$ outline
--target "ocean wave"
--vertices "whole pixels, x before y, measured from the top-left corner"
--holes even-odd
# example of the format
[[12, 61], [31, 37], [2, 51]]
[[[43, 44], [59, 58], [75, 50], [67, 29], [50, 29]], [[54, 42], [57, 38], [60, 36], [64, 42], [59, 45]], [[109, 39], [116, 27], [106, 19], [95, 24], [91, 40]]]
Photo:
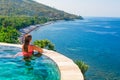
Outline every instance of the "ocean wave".
[[49, 31], [56, 31], [68, 29], [69, 28], [53, 28], [50, 30], [49, 28]]
[[17, 63], [13, 62], [7, 62], [4, 64], [7, 64], [18, 65]]
[[69, 50], [76, 51], [78, 49], [74, 48], [66, 48]]
[[90, 25], [88, 26], [93, 27], [104, 28], [111, 28], [111, 26], [107, 26], [95, 25]]
[[112, 32], [100, 31], [90, 30], [86, 30], [86, 32], [89, 32], [99, 34], [103, 34], [101, 35], [107, 34], [114, 35], [118, 32]]
[[98, 27], [102, 26], [100, 25], [94, 25], [92, 26]]
[[98, 24], [94, 25], [96, 24], [89, 24], [90, 27], [100, 27], [102, 25], [96, 25]]
[[104, 28], [111, 28], [111, 26], [104, 26]]

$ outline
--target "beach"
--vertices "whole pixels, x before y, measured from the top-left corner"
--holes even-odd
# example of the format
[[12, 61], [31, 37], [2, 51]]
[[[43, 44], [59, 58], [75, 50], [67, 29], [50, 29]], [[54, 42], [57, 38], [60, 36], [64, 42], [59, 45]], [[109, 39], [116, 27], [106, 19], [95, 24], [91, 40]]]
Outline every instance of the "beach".
[[19, 39], [20, 43], [23, 43], [23, 39], [25, 34], [28, 34], [32, 31], [36, 29], [44, 26], [47, 25], [54, 23], [54, 21], [50, 21], [48, 22], [47, 22], [43, 24], [41, 24], [31, 25], [25, 28], [20, 29], [19, 31], [21, 35], [20, 36], [18, 39]]

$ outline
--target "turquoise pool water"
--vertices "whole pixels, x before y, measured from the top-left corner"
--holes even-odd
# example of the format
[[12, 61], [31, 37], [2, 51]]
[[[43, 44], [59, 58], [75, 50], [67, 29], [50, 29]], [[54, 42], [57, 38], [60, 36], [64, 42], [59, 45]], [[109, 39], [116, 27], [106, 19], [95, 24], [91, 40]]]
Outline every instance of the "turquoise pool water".
[[60, 80], [60, 75], [59, 70], [56, 64], [49, 58], [43, 55], [40, 57], [35, 58], [35, 59], [28, 62], [26, 62], [21, 58], [23, 57], [12, 58], [12, 56], [16, 54], [16, 53], [21, 51], [21, 49], [20, 48], [12, 47], [4, 46], [0, 46], [0, 80]]

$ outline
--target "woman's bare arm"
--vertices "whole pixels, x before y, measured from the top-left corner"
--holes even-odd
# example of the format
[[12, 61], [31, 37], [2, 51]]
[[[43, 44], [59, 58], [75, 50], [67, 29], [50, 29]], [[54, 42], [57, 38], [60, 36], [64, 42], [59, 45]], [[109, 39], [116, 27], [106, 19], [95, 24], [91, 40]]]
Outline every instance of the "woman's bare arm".
[[39, 53], [43, 53], [43, 49], [36, 46], [33, 46], [34, 50], [38, 51]]
[[22, 52], [24, 52], [24, 45], [22, 45]]

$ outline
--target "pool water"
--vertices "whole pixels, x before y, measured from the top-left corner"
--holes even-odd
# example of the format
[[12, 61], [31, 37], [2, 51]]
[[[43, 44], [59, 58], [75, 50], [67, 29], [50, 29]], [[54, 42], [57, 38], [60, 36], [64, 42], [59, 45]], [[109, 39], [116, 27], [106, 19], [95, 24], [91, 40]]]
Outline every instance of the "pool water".
[[15, 58], [11, 57], [22, 50], [20, 48], [12, 47], [4, 46], [0, 46], [0, 80], [60, 80], [60, 75], [59, 70], [56, 64], [49, 58], [43, 55], [40, 57], [34, 58], [33, 60], [29, 61], [25, 61], [21, 58], [23, 57], [17, 57]]

